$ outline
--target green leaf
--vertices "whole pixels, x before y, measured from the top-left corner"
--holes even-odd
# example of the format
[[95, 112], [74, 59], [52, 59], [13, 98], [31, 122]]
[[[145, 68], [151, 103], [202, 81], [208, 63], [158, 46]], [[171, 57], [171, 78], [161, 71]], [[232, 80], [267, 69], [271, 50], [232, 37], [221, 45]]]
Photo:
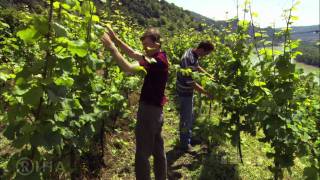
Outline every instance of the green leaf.
[[258, 87], [263, 86], [267, 85], [266, 84], [265, 82], [260, 82], [262, 81], [255, 80], [254, 83], [254, 85]]
[[258, 17], [260, 15], [256, 12], [252, 12], [252, 17]]
[[299, 17], [297, 16], [291, 16], [291, 20], [294, 21], [300, 20], [299, 19]]
[[3, 133], [3, 134], [6, 138], [10, 140], [14, 140], [15, 136], [15, 135], [17, 128], [13, 123], [10, 123], [5, 129]]
[[29, 144], [30, 139], [29, 136], [25, 135], [17, 137], [16, 137], [13, 142], [12, 144], [15, 148], [19, 148], [19, 149], [23, 147], [24, 145]]
[[[49, 149], [53, 148], [54, 146], [62, 144], [61, 143], [62, 138], [61, 135], [57, 132], [45, 132], [44, 134], [45, 142], [45, 146]], [[50, 131], [52, 130], [51, 128]]]
[[41, 146], [45, 144], [46, 142], [43, 136], [43, 134], [42, 134], [37, 131], [36, 131], [31, 135], [30, 142], [31, 144], [36, 147], [39, 146]]
[[59, 86], [63, 86], [70, 87], [74, 84], [74, 80], [72, 78], [65, 75], [64, 76], [57, 78], [54, 79], [54, 83]]
[[61, 99], [66, 97], [67, 92], [68, 92], [66, 87], [64, 86], [59, 86], [54, 83], [53, 83], [49, 85], [47, 90], [48, 92], [49, 99], [50, 98], [54, 98], [50, 100], [54, 101], [57, 98]]
[[98, 37], [102, 36], [105, 30], [104, 27], [101, 26], [97, 24], [95, 24], [94, 27], [95, 32]]
[[60, 5], [60, 2], [54, 2], [53, 5], [54, 9], [59, 9]]
[[37, 30], [32, 26], [24, 30], [22, 30], [18, 32], [17, 31], [17, 36], [21, 39], [26, 43], [34, 42], [36, 40], [34, 39], [33, 39], [37, 32]]
[[294, 58], [295, 58], [300, 55], [304, 55], [303, 54], [301, 51], [297, 51], [293, 53], [292, 56]]
[[3, 28], [10, 28], [10, 26], [6, 23], [0, 21], [0, 27]]
[[80, 40], [76, 41], [69, 41], [69, 44], [68, 49], [71, 53], [73, 55], [78, 55], [80, 57], [84, 57], [86, 56], [88, 52], [87, 51], [87, 45], [84, 40]]
[[49, 98], [53, 103], [58, 102], [59, 99], [52, 90], [48, 89], [47, 92]]
[[81, 13], [85, 15], [86, 17], [90, 17], [91, 15], [91, 13], [95, 13], [96, 11], [95, 5], [91, 2], [89, 1], [84, 1], [82, 4], [81, 9]]
[[17, 75], [8, 73], [4, 72], [1, 72], [0, 70], [0, 80], [4, 81], [4, 82], [8, 80], [9, 79], [15, 78], [16, 76]]
[[48, 19], [46, 17], [42, 16], [37, 16], [33, 18], [34, 22], [34, 27], [37, 31], [38, 32], [35, 37], [38, 37], [40, 35], [47, 35], [47, 34], [49, 30], [48, 23]]
[[303, 174], [306, 178], [308, 180], [319, 180], [319, 174], [320, 176], [319, 171], [318, 169], [317, 171], [317, 168], [313, 166], [309, 167], [306, 167], [304, 170]]
[[100, 22], [100, 19], [97, 15], [93, 15], [92, 17], [92, 21], [95, 22]]
[[41, 87], [32, 87], [32, 88], [27, 91], [29, 92], [26, 92], [23, 96], [24, 103], [29, 104], [27, 105], [31, 105], [35, 107], [36, 106], [40, 103], [40, 98], [42, 97], [43, 93], [43, 91]]
[[58, 58], [58, 63], [61, 70], [68, 72], [72, 72], [73, 66], [74, 65], [72, 57], [61, 57], [57, 56]]
[[63, 9], [68, 10], [72, 9], [70, 8], [72, 7], [68, 4], [63, 3], [62, 5]]
[[256, 31], [255, 36], [256, 37], [262, 37], [262, 34], [261, 33], [257, 33]]
[[24, 118], [29, 112], [30, 111], [28, 107], [26, 106], [17, 105], [13, 105], [8, 111], [8, 121], [9, 121], [11, 125], [13, 123], [11, 122], [16, 122], [22, 119], [24, 119]]
[[265, 41], [264, 44], [266, 46], [268, 46], [272, 44], [272, 42], [270, 41]]
[[59, 37], [67, 37], [68, 32], [66, 28], [67, 27], [65, 27], [60, 24], [55, 22], [53, 25], [54, 30], [58, 38]]
[[276, 66], [279, 71], [280, 75], [286, 77], [284, 76], [288, 76], [295, 71], [295, 64], [293, 64], [291, 63], [289, 58], [291, 58], [287, 55], [282, 55], [284, 56], [279, 56], [279, 57], [276, 62]]

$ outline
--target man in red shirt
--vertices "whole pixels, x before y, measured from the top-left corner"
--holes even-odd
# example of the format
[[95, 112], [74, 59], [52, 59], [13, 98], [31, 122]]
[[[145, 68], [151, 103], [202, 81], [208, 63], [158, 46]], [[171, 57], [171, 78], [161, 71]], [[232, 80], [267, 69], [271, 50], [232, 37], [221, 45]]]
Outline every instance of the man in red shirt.
[[[138, 112], [137, 115], [137, 122], [135, 130], [136, 140], [135, 169], [137, 180], [147, 180], [151, 179], [150, 174], [150, 169], [149, 158], [152, 154], [154, 158], [154, 171], [156, 179], [162, 180], [166, 179], [167, 171], [167, 165], [163, 139], [161, 135], [163, 120], [163, 106], [166, 102], [166, 98], [164, 94], [165, 89], [168, 78], [168, 61], [166, 55], [166, 53], [161, 50], [160, 33], [157, 28], [148, 28], [140, 39], [142, 43], [145, 53], [145, 55], [134, 50], [118, 38], [111, 28], [108, 28], [108, 31], [103, 35], [101, 39], [105, 47], [110, 51], [112, 56], [123, 71], [130, 73], [134, 73], [143, 67], [147, 73], [144, 79], [144, 83], [141, 92]], [[129, 57], [138, 61], [138, 63], [131, 63], [122, 56], [115, 45], [125, 53]]]

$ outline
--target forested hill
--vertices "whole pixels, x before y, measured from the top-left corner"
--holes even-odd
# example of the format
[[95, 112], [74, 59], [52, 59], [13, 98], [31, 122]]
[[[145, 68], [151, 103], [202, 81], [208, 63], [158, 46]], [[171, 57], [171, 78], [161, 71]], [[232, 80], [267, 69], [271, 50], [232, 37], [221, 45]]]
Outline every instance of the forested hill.
[[[194, 28], [197, 30], [202, 30], [203, 28], [202, 24], [213, 25], [219, 29], [227, 23], [224, 21], [217, 21], [204, 16], [192, 11], [186, 10], [164, 0], [94, 0], [96, 3], [107, 2], [108, 5], [111, 2], [117, 5], [117, 9], [120, 9], [123, 14], [131, 18], [131, 20], [137, 23], [142, 26], [151, 26], [162, 27], [172, 32], [178, 29], [185, 28]], [[319, 38], [319, 25], [315, 25], [313, 26], [301, 26], [293, 27], [293, 32], [292, 37], [295, 39], [300, 39], [306, 42], [316, 42]], [[45, 6], [45, 0], [0, 0], [0, 5], [4, 7], [9, 6], [12, 4], [15, 6], [18, 5], [27, 6], [34, 11], [39, 10], [39, 7]], [[271, 35], [272, 29], [266, 28], [269, 35]]]
[[[182, 9], [182, 8], [175, 5], [164, 0], [134, 0], [136, 1], [128, 0], [118, 0], [122, 3], [119, 7], [125, 14], [133, 18], [134, 21], [143, 26], [152, 26], [163, 27], [168, 30], [173, 31], [183, 28], [183, 27], [188, 28], [192, 27], [198, 30], [202, 30], [202, 23], [213, 26], [219, 29], [226, 25], [226, 21], [217, 21], [204, 16], [192, 11]], [[292, 27], [292, 39], [300, 39], [305, 42], [316, 42], [319, 38], [319, 25], [315, 25], [311, 26], [298, 26]], [[265, 31], [270, 31], [269, 35], [271, 35], [272, 29], [266, 27]], [[276, 31], [280, 31], [282, 29], [277, 27]]]
[[[315, 44], [318, 40], [319, 42], [320, 25], [313, 25], [309, 26], [293, 26], [292, 28], [292, 32], [291, 37], [294, 39], [300, 39], [304, 42], [306, 43], [310, 43]], [[270, 36], [272, 36], [271, 35], [273, 31], [271, 28], [266, 28], [266, 30]], [[280, 31], [281, 29], [282, 28], [277, 28], [276, 31]]]
[[[99, 5], [102, 1], [106, 4], [112, 4], [117, 6], [116, 9], [120, 9], [121, 13], [122, 13], [126, 16], [131, 17], [131, 21], [135, 21], [137, 23], [142, 26], [151, 26], [162, 27], [172, 32], [178, 29], [185, 28], [194, 28], [198, 30], [202, 30], [202, 23], [205, 23], [211, 25], [215, 24], [215, 21], [209, 18], [202, 16], [198, 14], [184, 9], [175, 5], [164, 0], [93, 0]], [[4, 0], [0, 0], [0, 6], [4, 7], [13, 6], [27, 6], [34, 11], [38, 11], [42, 7], [46, 5], [45, 0], [9, 0], [11, 1]], [[97, 7], [103, 7], [102, 5]]]
[[292, 27], [293, 29], [292, 33], [292, 37], [295, 39], [301, 39], [302, 41], [309, 42], [314, 42], [319, 41], [320, 26], [318, 25], [314, 25], [310, 26], [298, 26]]
[[211, 25], [215, 23], [215, 21], [209, 18], [202, 16], [198, 14], [184, 9], [175, 5], [164, 0], [138, 0], [134, 1], [130, 0], [118, 0], [122, 3], [119, 7], [125, 14], [131, 17], [139, 24], [143, 26], [149, 26], [166, 27], [167, 30], [174, 31], [183, 27], [188, 28], [194, 28], [198, 30], [202, 29], [201, 23], [206, 23]]

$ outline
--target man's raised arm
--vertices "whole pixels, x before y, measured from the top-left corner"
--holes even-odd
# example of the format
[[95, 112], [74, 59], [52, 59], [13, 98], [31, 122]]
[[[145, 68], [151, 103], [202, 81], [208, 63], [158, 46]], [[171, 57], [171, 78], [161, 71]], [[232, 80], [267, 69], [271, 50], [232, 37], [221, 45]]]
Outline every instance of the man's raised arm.
[[108, 32], [107, 32], [112, 41], [127, 55], [131, 58], [136, 60], [139, 61], [143, 59], [143, 55], [140, 53], [134, 50], [128, 45], [119, 38], [113, 30], [109, 27], [107, 27]]
[[105, 47], [110, 51], [112, 56], [113, 56], [117, 63], [123, 71], [129, 73], [133, 73], [139, 70], [139, 65], [138, 63], [134, 64], [131, 63], [124, 58], [120, 53], [111, 40], [108, 34], [105, 33], [102, 37], [101, 39]]

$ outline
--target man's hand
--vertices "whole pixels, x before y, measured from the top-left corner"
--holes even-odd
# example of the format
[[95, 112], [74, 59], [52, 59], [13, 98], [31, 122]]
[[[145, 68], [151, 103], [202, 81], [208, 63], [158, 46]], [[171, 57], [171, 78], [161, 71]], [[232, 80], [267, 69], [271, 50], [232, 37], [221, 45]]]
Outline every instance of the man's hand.
[[205, 70], [200, 66], [197, 67], [198, 71], [203, 73], [212, 80], [214, 80], [214, 77]]
[[105, 34], [101, 37], [101, 40], [103, 44], [111, 53], [111, 55], [115, 60], [119, 66], [123, 71], [127, 73], [138, 72], [142, 71], [144, 72], [141, 68], [135, 69], [134, 70], [135, 66], [133, 65], [122, 56], [110, 38], [110, 37], [107, 33], [103, 33]]
[[[110, 25], [109, 24], [106, 28], [106, 33], [113, 43], [121, 50], [127, 55], [131, 58], [135, 59], [135, 60], [139, 61], [143, 59], [143, 55], [142, 54], [138, 52], [133, 49], [119, 38], [117, 35], [112, 29]], [[108, 42], [106, 42], [107, 44], [108, 46]], [[106, 35], [102, 36], [105, 37], [105, 36]]]
[[110, 38], [110, 37], [107, 33], [103, 33], [105, 34], [101, 37], [101, 40], [104, 46], [110, 50], [114, 47], [114, 44]]
[[117, 38], [117, 37], [116, 33], [112, 30], [111, 26], [107, 26], [106, 29], [107, 29], [107, 33], [111, 39], [111, 40], [115, 41]]

